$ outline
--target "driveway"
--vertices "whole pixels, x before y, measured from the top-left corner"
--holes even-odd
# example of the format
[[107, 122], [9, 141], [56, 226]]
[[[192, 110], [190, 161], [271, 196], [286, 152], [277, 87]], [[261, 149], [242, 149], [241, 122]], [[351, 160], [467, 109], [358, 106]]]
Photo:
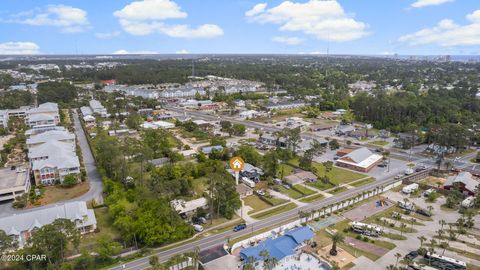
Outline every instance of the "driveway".
[[[102, 195], [103, 187], [102, 180], [100, 175], [97, 170], [93, 156], [86, 137], [80, 122], [78, 114], [75, 111], [73, 114], [73, 118], [76, 136], [82, 151], [82, 155], [87, 175], [90, 182], [90, 188], [88, 192], [78, 197], [64, 202], [74, 201], [89, 201], [95, 199], [99, 203], [103, 203]], [[43, 206], [29, 209], [19, 210], [12, 208], [11, 202], [8, 202], [0, 204], [0, 217], [2, 217], [25, 212], [29, 212], [45, 208], [49, 208], [63, 202], [57, 202], [53, 204]]]

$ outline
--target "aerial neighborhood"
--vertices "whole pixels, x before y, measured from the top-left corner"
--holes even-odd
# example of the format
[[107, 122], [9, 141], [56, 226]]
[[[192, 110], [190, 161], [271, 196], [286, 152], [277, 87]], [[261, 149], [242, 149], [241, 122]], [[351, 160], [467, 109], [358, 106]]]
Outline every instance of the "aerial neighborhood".
[[[267, 269], [272, 270], [329, 269], [480, 269], [480, 185], [479, 154], [480, 100], [472, 98], [473, 89], [480, 88], [479, 63], [388, 58], [334, 57], [327, 60], [318, 56], [198, 56], [193, 58], [163, 59], [119, 56], [22, 58], [4, 59], [0, 65], [0, 252], [5, 256], [47, 255], [37, 260], [0, 261], [0, 269]], [[413, 84], [409, 76], [414, 76], [424, 84]]]

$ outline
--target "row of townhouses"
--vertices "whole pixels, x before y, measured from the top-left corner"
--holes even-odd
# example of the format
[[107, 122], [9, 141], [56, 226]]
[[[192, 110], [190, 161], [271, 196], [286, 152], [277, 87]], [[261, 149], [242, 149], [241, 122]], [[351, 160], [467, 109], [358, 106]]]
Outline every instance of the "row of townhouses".
[[0, 111], [0, 126], [6, 127], [10, 117], [24, 117], [26, 125], [31, 128], [24, 133], [27, 137], [26, 143], [28, 150], [28, 154], [29, 164], [37, 185], [40, 184], [48, 185], [53, 184], [57, 181], [62, 182], [66, 175], [80, 173], [80, 163], [76, 151], [76, 146], [75, 135], [59, 125], [60, 119], [58, 104], [49, 102], [33, 108], [29, 107], [24, 107], [12, 110], [6, 110]]

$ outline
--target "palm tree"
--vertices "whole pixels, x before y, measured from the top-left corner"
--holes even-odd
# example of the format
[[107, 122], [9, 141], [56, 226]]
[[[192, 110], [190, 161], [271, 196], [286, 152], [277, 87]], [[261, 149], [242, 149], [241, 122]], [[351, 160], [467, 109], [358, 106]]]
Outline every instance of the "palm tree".
[[445, 251], [448, 246], [448, 242], [443, 241], [443, 242], [440, 243], [440, 246], [443, 247], [442, 256], [444, 255]]
[[438, 221], [441, 226], [441, 230], [443, 230], [443, 228], [446, 224], [446, 221], [442, 219], [443, 220], [440, 220]]
[[269, 252], [265, 249], [264, 249], [260, 251], [259, 256], [261, 256], [263, 259], [263, 266], [264, 270], [269, 270], [268, 259], [269, 261], [270, 256]]
[[330, 237], [332, 241], [332, 247], [329, 253], [333, 256], [337, 255], [337, 243], [340, 243], [344, 241], [344, 236], [338, 232], [334, 234], [330, 236]]
[[255, 266], [254, 265], [255, 261], [255, 257], [251, 256], [250, 255], [247, 259], [246, 264], [244, 266], [243, 270], [255, 270]]
[[406, 224], [402, 222], [400, 225], [400, 230], [402, 236], [403, 234], [403, 233], [407, 227], [407, 225]]
[[439, 239], [443, 239], [444, 230], [440, 229], [441, 230], [437, 230], [437, 232]]
[[300, 217], [300, 222], [303, 222], [302, 219], [305, 218], [305, 222], [307, 222], [307, 213], [303, 211], [299, 210], [301, 211], [298, 211], [299, 219]]
[[397, 253], [394, 255], [396, 259], [395, 267], [397, 267], [399, 259], [400, 259], [402, 255], [399, 253]]
[[419, 241], [420, 239], [420, 248], [424, 247], [423, 246], [424, 241], [428, 240], [425, 238], [427, 237], [424, 237], [423, 235], [421, 236], [416, 237], [418, 238]]
[[416, 221], [416, 219], [415, 218], [411, 218], [410, 220], [411, 224], [411, 229], [413, 233], [413, 226]]
[[436, 240], [432, 238], [431, 240], [430, 238], [430, 246], [429, 250], [431, 253], [435, 253], [435, 245], [437, 244]]
[[431, 214], [433, 210], [433, 206], [429, 205], [428, 207], [427, 205], [427, 209]]
[[159, 269], [160, 263], [159, 265], [159, 260], [158, 256], [154, 255], [149, 258], [149, 264], [151, 265], [154, 270]]
[[199, 252], [200, 254], [200, 249], [197, 245], [194, 249], [194, 250], [191, 255], [192, 258], [194, 262], [195, 268], [195, 270], [198, 270], [198, 268], [200, 257]]

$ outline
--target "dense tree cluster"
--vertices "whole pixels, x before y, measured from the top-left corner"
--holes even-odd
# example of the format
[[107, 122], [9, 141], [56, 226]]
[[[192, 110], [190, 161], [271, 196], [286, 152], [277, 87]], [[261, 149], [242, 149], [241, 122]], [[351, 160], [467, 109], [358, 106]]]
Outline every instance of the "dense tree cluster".
[[13, 109], [18, 108], [22, 106], [32, 105], [34, 101], [34, 95], [27, 91], [10, 91], [6, 92], [0, 92], [0, 109]]
[[72, 84], [65, 82], [45, 82], [47, 83], [42, 83], [38, 85], [38, 94], [37, 98], [39, 103], [52, 102], [60, 103], [64, 103], [64, 104], [73, 102], [77, 96], [77, 89]]

